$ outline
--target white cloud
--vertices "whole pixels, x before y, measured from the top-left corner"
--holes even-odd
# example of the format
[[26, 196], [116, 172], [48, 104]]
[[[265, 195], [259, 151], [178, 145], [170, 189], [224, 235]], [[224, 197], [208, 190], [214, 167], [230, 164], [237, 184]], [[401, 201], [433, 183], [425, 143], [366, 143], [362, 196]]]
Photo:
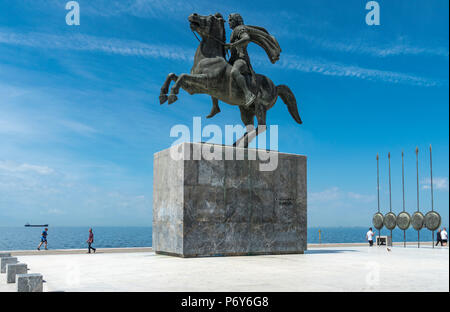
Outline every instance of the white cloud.
[[31, 132], [32, 130], [29, 126], [17, 121], [18, 120], [12, 120], [0, 119], [0, 133], [9, 134], [27, 134]]
[[[449, 181], [448, 177], [434, 177], [433, 180], [433, 189], [436, 190], [449, 191]], [[431, 180], [430, 178], [426, 178], [421, 181], [422, 187], [422, 189], [430, 189], [431, 187]]]
[[362, 40], [352, 40], [334, 41], [320, 37], [308, 35], [301, 31], [296, 32], [284, 30], [280, 33], [289, 37], [299, 38], [307, 41], [313, 45], [328, 50], [349, 53], [362, 54], [377, 57], [383, 57], [407, 55], [425, 55], [447, 57], [449, 56], [448, 47], [434, 47], [414, 46], [405, 42], [403, 38], [393, 42], [383, 45], [375, 45], [374, 42], [366, 42]]
[[[82, 225], [91, 222], [100, 225], [117, 224], [119, 219], [124, 224], [140, 222], [144, 224], [151, 219], [151, 196], [145, 196], [140, 193], [134, 193], [135, 186], [132, 187], [126, 183], [112, 191], [97, 182], [93, 183], [85, 173], [93, 171], [93, 166], [84, 168], [79, 165], [76, 169], [70, 168], [73, 172], [56, 170], [53, 174], [36, 174], [36, 172], [43, 173], [48, 171], [47, 167], [32, 165], [11, 165], [13, 162], [0, 162], [0, 194], [7, 194], [7, 196], [0, 196], [0, 215], [6, 211], [22, 222], [45, 216], [46, 222], [56, 223], [62, 225]], [[115, 169], [109, 167], [104, 169], [107, 174], [96, 170], [96, 177], [102, 179], [109, 178], [115, 181], [121, 180], [120, 175], [108, 175]], [[8, 220], [0, 220], [0, 224], [8, 224]]]
[[[433, 79], [425, 78], [411, 74], [365, 68], [353, 65], [344, 64], [317, 59], [308, 59], [294, 55], [284, 55], [282, 59], [277, 64], [278, 67], [310, 73], [316, 73], [329, 76], [345, 77], [356, 78], [365, 80], [380, 81], [397, 84], [404, 84], [427, 87], [433, 87], [442, 85], [445, 82]], [[447, 80], [444, 84], [448, 84]]]
[[353, 192], [348, 192], [347, 194], [349, 198], [357, 201], [366, 203], [371, 202], [375, 200], [375, 196], [373, 195], [366, 195]]
[[381, 57], [385, 57], [393, 55], [424, 55], [439, 56], [448, 57], [449, 55], [448, 48], [436, 47], [437, 48], [429, 47], [417, 47], [411, 46], [404, 44], [399, 44], [386, 47], [366, 46], [352, 45], [348, 45], [342, 44], [341, 48], [342, 48], [345, 53], [346, 49], [345, 46], [349, 49], [357, 52], [357, 51], [371, 55]]
[[26, 163], [20, 164], [10, 161], [0, 161], [0, 170], [6, 171], [9, 172], [31, 172], [36, 173], [42, 175], [47, 175], [51, 174], [55, 171], [54, 170], [46, 166], [42, 166], [29, 164]]
[[60, 120], [59, 123], [70, 130], [79, 134], [89, 136], [98, 132], [97, 130], [89, 126], [79, 122], [67, 120]]
[[[290, 21], [289, 26], [275, 32], [279, 35], [297, 39], [298, 38], [302, 39], [313, 45], [329, 50], [347, 53], [354, 53], [368, 55], [376, 57], [383, 57], [407, 55], [425, 55], [447, 57], [449, 56], [448, 47], [435, 47], [415, 46], [410, 44], [407, 39], [402, 37], [392, 42], [387, 43], [384, 45], [374, 45], [374, 41], [360, 40], [353, 40], [333, 41], [323, 37], [309, 35], [305, 33], [304, 28], [319, 25], [324, 25], [324, 21], [318, 21], [305, 14], [300, 15], [296, 12], [291, 12], [281, 11], [276, 14]], [[160, 19], [164, 19], [168, 17], [179, 20], [185, 20], [189, 12], [207, 12], [211, 13], [211, 1], [197, 0], [194, 5], [188, 2], [180, 0], [123, 0], [115, 2], [99, 0], [92, 3], [87, 9], [87, 13], [93, 15], [110, 16], [126, 14], [138, 17]], [[245, 12], [245, 16], [250, 15], [254, 19], [266, 18], [266, 12], [252, 11]], [[216, 11], [229, 11], [229, 6], [225, 6], [215, 3], [214, 6]], [[292, 23], [295, 20], [295, 25], [303, 27], [301, 29], [292, 29]], [[281, 28], [275, 23], [273, 29]]]
[[66, 36], [41, 33], [15, 33], [10, 30], [0, 29], [0, 43], [19, 46], [24, 46], [45, 49], [58, 49], [82, 51], [103, 52], [101, 53], [116, 54], [126, 56], [136, 56], [154, 58], [162, 58], [174, 60], [180, 60], [189, 61], [193, 60], [194, 50], [167, 45], [158, 45], [143, 43], [138, 41], [99, 37], [80, 34], [66, 35]]
[[371, 202], [375, 200], [375, 196], [371, 195], [360, 194], [355, 192], [345, 192], [341, 191], [339, 187], [332, 187], [322, 191], [316, 192], [311, 192], [308, 196], [308, 200], [310, 203], [329, 202], [336, 202], [346, 200], [352, 200], [356, 202], [367, 203]]
[[[88, 51], [126, 56], [137, 56], [157, 59], [162, 58], [166, 59], [193, 62], [194, 49], [168, 45], [158, 45], [143, 43], [138, 41], [107, 38], [78, 34], [67, 36], [53, 35], [42, 33], [15, 33], [8, 30], [4, 30], [0, 29], [0, 43], [44, 49], [59, 49], [83, 51]], [[417, 86], [432, 87], [448, 84], [448, 81], [441, 81], [434, 79], [426, 78], [411, 74], [367, 68], [318, 59], [309, 59], [294, 55], [284, 54], [282, 58], [275, 66], [282, 69], [288, 69], [331, 76], [357, 78], [365, 80], [380, 81], [397, 84], [397, 83]], [[267, 65], [267, 60], [265, 56], [259, 55], [252, 56], [253, 62], [263, 65]]]
[[333, 201], [338, 199], [342, 196], [338, 187], [331, 187], [331, 188], [318, 192], [311, 192], [308, 196], [308, 201], [311, 202], [324, 202]]
[[[107, 16], [129, 15], [142, 18], [165, 19], [169, 18], [172, 20], [186, 20], [189, 14], [195, 12], [199, 13], [204, 12], [210, 14], [212, 8], [210, 0], [197, 0], [193, 3], [182, 0], [122, 0], [118, 1], [102, 0], [97, 0], [91, 2], [89, 7], [86, 7], [85, 12], [90, 15]], [[214, 3], [215, 10], [219, 10], [218, 6], [222, 6], [222, 10], [226, 8], [219, 3]]]
[[47, 214], [54, 215], [61, 215], [65, 213], [62, 210], [53, 208], [54, 209], [50, 209], [46, 211]]

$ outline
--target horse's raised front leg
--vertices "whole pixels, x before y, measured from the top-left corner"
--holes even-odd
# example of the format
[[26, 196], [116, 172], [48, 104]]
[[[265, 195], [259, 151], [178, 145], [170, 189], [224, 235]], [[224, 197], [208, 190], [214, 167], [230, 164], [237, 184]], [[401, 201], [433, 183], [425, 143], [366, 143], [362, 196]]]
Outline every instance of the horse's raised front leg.
[[167, 95], [168, 91], [171, 81], [176, 81], [178, 78], [178, 76], [173, 73], [169, 73], [161, 89], [159, 100], [161, 105], [165, 103], [168, 99]]
[[218, 99], [214, 97], [210, 97], [212, 98], [212, 108], [210, 114], [205, 118], [209, 118], [208, 119], [213, 117], [217, 114], [221, 112], [220, 108], [218, 103], [219, 103]]
[[203, 74], [181, 74], [175, 83], [172, 87], [170, 93], [168, 97], [168, 103], [171, 104], [177, 100], [177, 95], [179, 92], [180, 87], [187, 91], [190, 94], [199, 93], [199, 90], [207, 90], [207, 76]]

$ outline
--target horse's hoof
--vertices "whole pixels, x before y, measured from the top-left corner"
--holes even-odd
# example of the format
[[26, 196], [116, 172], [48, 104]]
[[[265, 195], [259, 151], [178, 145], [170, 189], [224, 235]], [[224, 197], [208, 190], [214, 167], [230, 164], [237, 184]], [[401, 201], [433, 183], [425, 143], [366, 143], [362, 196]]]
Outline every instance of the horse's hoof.
[[161, 105], [165, 103], [168, 99], [167, 95], [161, 95], [160, 94], [159, 99]]
[[208, 116], [205, 117], [208, 119], [209, 119], [213, 117], [217, 114], [221, 112], [220, 108], [215, 109], [213, 108]]
[[169, 105], [173, 103], [178, 99], [176, 95], [172, 94], [168, 96], [168, 103]]

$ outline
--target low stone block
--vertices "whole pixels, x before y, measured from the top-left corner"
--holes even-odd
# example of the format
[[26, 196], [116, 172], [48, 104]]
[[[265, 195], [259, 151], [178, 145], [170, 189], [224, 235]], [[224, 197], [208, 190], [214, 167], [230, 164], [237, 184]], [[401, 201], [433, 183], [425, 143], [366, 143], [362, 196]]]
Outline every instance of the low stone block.
[[16, 275], [19, 274], [26, 274], [27, 272], [27, 264], [22, 263], [18, 263], [16, 264], [7, 264], [6, 267], [7, 279], [7, 283], [15, 283], [16, 281]]
[[6, 265], [9, 264], [14, 264], [18, 263], [18, 261], [16, 257], [2, 257], [0, 263], [1, 273], [6, 273]]
[[17, 277], [17, 291], [20, 292], [42, 292], [43, 290], [43, 277], [41, 274], [37, 273], [32, 273], [34, 274], [18, 274]]
[[7, 257], [11, 257], [11, 253], [0, 253], [0, 258]]

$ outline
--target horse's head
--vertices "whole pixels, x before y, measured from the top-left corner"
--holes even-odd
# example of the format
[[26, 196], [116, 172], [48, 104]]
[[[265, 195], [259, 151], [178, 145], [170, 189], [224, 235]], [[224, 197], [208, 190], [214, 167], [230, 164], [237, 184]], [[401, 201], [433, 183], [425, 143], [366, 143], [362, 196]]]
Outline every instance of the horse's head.
[[220, 13], [217, 13], [213, 15], [206, 16], [198, 15], [197, 13], [193, 13], [187, 18], [190, 23], [191, 30], [196, 31], [203, 39], [207, 39], [209, 37], [213, 38], [218, 41], [224, 43], [226, 39], [225, 36], [225, 27], [224, 25], [225, 21]]

